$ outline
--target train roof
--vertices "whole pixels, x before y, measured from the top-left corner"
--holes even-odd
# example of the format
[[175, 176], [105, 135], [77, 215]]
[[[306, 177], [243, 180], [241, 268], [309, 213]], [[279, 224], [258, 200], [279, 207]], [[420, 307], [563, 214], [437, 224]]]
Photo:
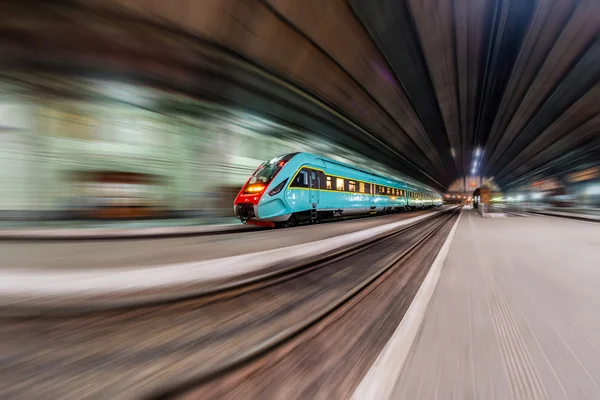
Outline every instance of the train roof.
[[297, 153], [293, 153], [287, 154], [281, 157], [287, 157], [291, 158], [300, 155], [310, 158], [314, 158], [322, 160], [326, 162], [338, 165], [343, 167], [348, 168], [380, 178], [401, 183], [407, 187], [412, 190], [419, 190], [440, 195], [437, 191], [409, 182], [405, 179], [391, 176], [386, 176], [361, 167], [359, 167], [318, 155], [306, 152], [299, 152]]

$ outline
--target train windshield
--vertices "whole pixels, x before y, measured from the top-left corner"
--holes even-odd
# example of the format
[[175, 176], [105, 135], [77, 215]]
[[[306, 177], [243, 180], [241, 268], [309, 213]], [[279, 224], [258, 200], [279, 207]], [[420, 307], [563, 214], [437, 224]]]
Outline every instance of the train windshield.
[[250, 179], [250, 184], [259, 183], [267, 183], [271, 181], [271, 180], [279, 170], [282, 167], [277, 163], [272, 164], [269, 162], [267, 163], [263, 163]]
[[277, 157], [263, 163], [255, 172], [250, 179], [249, 184], [261, 183], [265, 184], [269, 183], [286, 162], [293, 157], [297, 153], [294, 153], [283, 156]]

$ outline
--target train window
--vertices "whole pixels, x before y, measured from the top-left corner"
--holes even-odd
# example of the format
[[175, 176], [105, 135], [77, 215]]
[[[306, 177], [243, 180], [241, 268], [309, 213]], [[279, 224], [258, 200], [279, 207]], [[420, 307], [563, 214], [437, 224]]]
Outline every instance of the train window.
[[379, 191], [378, 189], [379, 194], [385, 194], [385, 188], [382, 186], [378, 186]]
[[303, 169], [296, 176], [294, 180], [291, 185], [291, 187], [309, 188], [307, 187], [309, 187], [308, 182], [309, 182], [308, 177], [308, 173], [307, 171]]
[[318, 172], [313, 170], [309, 170], [310, 172], [311, 185], [309, 186], [312, 188], [319, 188], [320, 184], [319, 186]]
[[327, 176], [326, 179], [326, 188], [327, 190], [331, 190], [332, 188], [332, 178], [329, 176]]
[[363, 184], [365, 185], [365, 193], [369, 193], [370, 195], [371, 191], [371, 185], [368, 183]]
[[359, 182], [359, 192], [361, 193], [365, 193], [365, 183], [363, 182]]
[[356, 182], [354, 181], [349, 181], [348, 184], [348, 191], [352, 192], [356, 192]]
[[344, 189], [344, 179], [342, 178], [336, 178], [336, 190], [341, 191], [345, 190]]

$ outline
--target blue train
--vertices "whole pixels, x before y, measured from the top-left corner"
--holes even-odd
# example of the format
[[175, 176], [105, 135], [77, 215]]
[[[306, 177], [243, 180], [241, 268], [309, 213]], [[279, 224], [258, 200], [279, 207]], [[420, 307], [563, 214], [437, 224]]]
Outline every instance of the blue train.
[[285, 227], [305, 222], [315, 223], [320, 220], [333, 219], [350, 215], [383, 213], [411, 209], [418, 209], [442, 205], [442, 198], [439, 194], [409, 185], [403, 182], [389, 179], [365, 170], [309, 153], [291, 153], [265, 162], [259, 166], [242, 188], [234, 202], [234, 210], [236, 217], [244, 223], [260, 225]]

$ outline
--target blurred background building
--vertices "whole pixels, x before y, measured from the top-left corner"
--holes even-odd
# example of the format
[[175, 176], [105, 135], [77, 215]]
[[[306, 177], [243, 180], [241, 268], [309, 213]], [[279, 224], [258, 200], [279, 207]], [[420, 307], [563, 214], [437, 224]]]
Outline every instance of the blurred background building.
[[[359, 1], [312, 2], [307, 6], [295, 0], [149, 1], [140, 0], [25, 2], [11, 0], [0, 3], [0, 12], [6, 17], [0, 27], [0, 164], [0, 218], [4, 221], [113, 218], [231, 217], [231, 200], [248, 175], [264, 160], [291, 151], [310, 151], [375, 170], [461, 199], [492, 178], [507, 198], [553, 199], [553, 203], [598, 206], [598, 118], [597, 25], [593, 19], [595, 5], [588, 0], [550, 7], [548, 2], [528, 3], [466, 2], [454, 11], [446, 5], [415, 1], [382, 3], [380, 9]], [[530, 51], [541, 28], [551, 40], [531, 56], [519, 58], [520, 48]], [[494, 56], [507, 61], [485, 75], [487, 60]], [[476, 23], [505, 14], [503, 25]], [[503, 35], [510, 39], [488, 47], [480, 44]], [[440, 20], [432, 27], [431, 10], [439, 9]], [[400, 30], [403, 20], [410, 20], [413, 30]], [[470, 20], [460, 11], [464, 5], [474, 17]], [[446, 33], [456, 29], [454, 42]], [[513, 81], [509, 71], [521, 71]], [[477, 33], [470, 40], [465, 28]], [[544, 24], [545, 18], [554, 18], [556, 23]]]
[[[3, 145], [0, 151], [2, 197], [0, 203], [1, 217], [6, 220], [37, 220], [200, 217], [220, 218], [232, 216], [232, 202], [239, 189], [259, 164], [275, 155], [298, 151], [317, 152], [342, 161], [358, 164], [368, 163], [359, 154], [323, 139], [314, 133], [292, 128], [248, 113], [151, 87], [82, 77], [41, 74], [5, 76], [1, 84], [4, 96], [0, 109]], [[384, 171], [383, 166], [368, 162], [372, 169]]]

